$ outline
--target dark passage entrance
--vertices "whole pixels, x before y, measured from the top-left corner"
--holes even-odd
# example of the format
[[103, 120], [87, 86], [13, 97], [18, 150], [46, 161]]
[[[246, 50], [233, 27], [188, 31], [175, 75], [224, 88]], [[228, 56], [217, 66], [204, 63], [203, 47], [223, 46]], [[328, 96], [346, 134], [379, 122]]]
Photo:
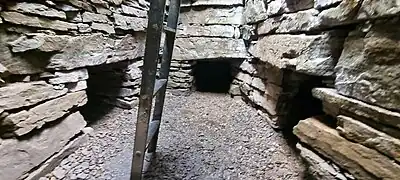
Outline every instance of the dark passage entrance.
[[227, 93], [229, 90], [231, 82], [232, 84], [233, 79], [231, 75], [231, 63], [224, 61], [213, 61], [215, 62], [207, 61], [198, 61], [195, 67], [194, 72], [195, 82], [195, 86], [197, 91], [206, 92]]

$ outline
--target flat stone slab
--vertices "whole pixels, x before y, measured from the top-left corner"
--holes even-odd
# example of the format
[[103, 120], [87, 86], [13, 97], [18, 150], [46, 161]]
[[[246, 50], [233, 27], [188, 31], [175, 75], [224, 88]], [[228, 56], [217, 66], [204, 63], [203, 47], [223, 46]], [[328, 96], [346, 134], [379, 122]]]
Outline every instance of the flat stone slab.
[[0, 147], [0, 155], [2, 159], [2, 163], [0, 165], [0, 177], [7, 179], [17, 179], [22, 178], [23, 175], [43, 162], [55, 153], [62, 149], [70, 140], [75, 135], [81, 131], [86, 126], [86, 122], [81, 114], [77, 112], [65, 118], [58, 124], [49, 128], [44, 129], [42, 132], [25, 140], [9, 139], [2, 140]]
[[[334, 89], [328, 88], [314, 88], [312, 91], [313, 96], [319, 99], [336, 107], [339, 112], [348, 112], [352, 114], [372, 120], [382, 124], [388, 125], [395, 128], [400, 129], [400, 113], [388, 110], [377, 106], [371, 105], [361, 101], [341, 95]], [[332, 114], [334, 117], [340, 114]]]
[[335, 129], [331, 128], [324, 124], [317, 118], [312, 117], [305, 120], [300, 121], [298, 125], [295, 126], [293, 132], [299, 138], [301, 142], [305, 143], [324, 156], [330, 159], [341, 167], [347, 170], [357, 179], [371, 180], [376, 179], [392, 179], [394, 180], [400, 177], [400, 165], [396, 164], [389, 158], [383, 155], [377, 151], [356, 143], [351, 142], [340, 136], [338, 132]]
[[243, 24], [242, 18], [243, 8], [244, 7], [233, 7], [231, 8], [209, 8], [202, 10], [195, 10], [191, 9], [190, 11], [182, 11], [180, 15], [180, 21], [184, 24], [196, 24], [213, 25], [217, 24], [224, 25], [239, 25]]
[[350, 117], [340, 115], [337, 117], [339, 126], [338, 129], [339, 133], [348, 139], [358, 143], [362, 144], [367, 147], [375, 149], [384, 154], [394, 159], [400, 164], [400, 140], [396, 138], [392, 137], [369, 126], [361, 122]]
[[51, 20], [46, 18], [30, 16], [26, 15], [16, 12], [1, 12], [0, 16], [3, 17], [3, 20], [10, 23], [19, 25], [23, 25], [31, 27], [42, 28], [55, 30], [62, 31], [77, 30], [77, 25], [72, 23], [67, 22], [58, 20]]
[[71, 38], [63, 48], [60, 53], [56, 54], [50, 58], [50, 62], [46, 67], [50, 69], [61, 70], [69, 70], [82, 67], [113, 63], [120, 62], [120, 61], [136, 59], [144, 56], [144, 44], [145, 38], [141, 36], [137, 36], [127, 35], [120, 40], [116, 40], [106, 37], [101, 34], [95, 34], [91, 35], [85, 36], [80, 36]]
[[[243, 1], [241, 0], [198, 0], [191, 2], [183, 1], [181, 5], [181, 7], [199, 6], [230, 6], [239, 5], [243, 5]], [[167, 3], [169, 4], [169, 0]]]
[[62, 97], [51, 100], [27, 110], [23, 110], [15, 114], [11, 114], [2, 121], [9, 126], [11, 126], [17, 136], [21, 136], [26, 134], [30, 132], [34, 129], [40, 129], [45, 124], [56, 120], [62, 117], [68, 113], [74, 108], [82, 106], [87, 103], [87, 96], [85, 91], [78, 91], [80, 92], [70, 93]]
[[261, 61], [266, 62], [281, 69], [290, 69], [307, 74], [319, 76], [330, 76], [334, 75], [334, 68], [342, 50], [342, 42], [343, 44], [346, 32], [332, 31], [318, 35], [272, 35], [263, 37], [250, 47], [249, 52], [255, 57], [260, 59]]
[[208, 59], [229, 58], [248, 58], [249, 56], [247, 52], [247, 49], [243, 40], [239, 39], [225, 38], [213, 38], [195, 37], [190, 38], [177, 38], [175, 44], [174, 50], [173, 59], [178, 60], [195, 60]]
[[239, 37], [240, 35], [239, 28], [233, 26], [227, 25], [210, 25], [206, 26], [200, 25], [181, 25], [183, 26], [179, 26], [177, 36], [177, 38], [186, 37], [221, 37], [228, 38]]
[[7, 9], [13, 11], [15, 11], [23, 13], [33, 14], [46, 17], [56, 18], [63, 19], [67, 19], [66, 14], [65, 12], [57, 10], [58, 9], [51, 8], [42, 4], [35, 3], [29, 2], [20, 2], [8, 7], [7, 8]]
[[37, 82], [21, 83], [12, 83], [0, 88], [0, 109], [9, 110], [29, 106], [31, 106], [44, 101], [64, 95], [67, 91], [67, 89], [57, 90], [51, 85], [46, 83], [45, 81], [35, 81]]

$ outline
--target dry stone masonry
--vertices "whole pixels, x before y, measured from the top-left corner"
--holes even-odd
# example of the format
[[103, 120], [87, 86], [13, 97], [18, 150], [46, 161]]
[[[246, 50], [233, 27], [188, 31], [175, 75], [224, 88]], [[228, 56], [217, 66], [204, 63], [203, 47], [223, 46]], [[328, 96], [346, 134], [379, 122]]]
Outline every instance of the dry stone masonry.
[[[304, 160], [310, 165], [309, 172], [318, 179], [398, 179], [399, 175], [399, 115], [400, 109], [398, 76], [399, 52], [398, 32], [400, 1], [392, 0], [377, 1], [329, 0], [246, 0], [242, 18], [245, 24], [255, 30], [252, 34], [248, 48], [253, 59], [247, 59], [241, 64], [232, 86], [238, 86], [231, 89], [231, 93], [246, 97], [275, 128], [289, 128], [300, 119], [304, 119], [297, 124], [293, 131], [300, 141], [296, 146]], [[310, 106], [314, 109], [321, 108], [327, 115], [316, 111], [293, 117], [294, 113], [293, 109], [308, 110], [303, 106]], [[298, 97], [304, 90], [307, 85], [308, 96], [312, 95], [319, 100], [307, 101]]]
[[[103, 101], [127, 108], [132, 108], [137, 99], [140, 82], [142, 59], [144, 52], [145, 30], [147, 19], [148, 2], [144, 1], [90, 0], [50, 0], [44, 1], [0, 1], [0, 154], [1, 158], [0, 179], [37, 179], [49, 173], [67, 156], [76, 150], [88, 138], [87, 133], [91, 131], [80, 112], [82, 108], [91, 98], [93, 89], [97, 88], [95, 95], [100, 94]], [[113, 77], [124, 77], [119, 80]]]
[[[231, 80], [229, 94], [234, 97], [240, 97], [258, 110], [260, 115], [274, 128], [292, 130], [299, 140], [296, 147], [307, 164], [309, 173], [317, 179], [398, 179], [400, 171], [400, 79], [399, 63], [400, 0], [189, 0], [183, 0], [180, 19], [174, 51], [168, 88], [181, 91], [186, 91], [195, 88], [197, 68], [207, 63], [224, 62], [229, 63]], [[11, 1], [0, 0], [0, 154], [1, 160], [0, 177], [7, 179], [37, 179], [51, 172], [53, 178], [63, 179], [64, 169], [54, 168], [86, 139], [90, 129], [80, 112], [83, 106], [95, 99], [123, 108], [135, 108], [138, 99], [143, 60], [148, 4], [146, 0], [59, 0]]]

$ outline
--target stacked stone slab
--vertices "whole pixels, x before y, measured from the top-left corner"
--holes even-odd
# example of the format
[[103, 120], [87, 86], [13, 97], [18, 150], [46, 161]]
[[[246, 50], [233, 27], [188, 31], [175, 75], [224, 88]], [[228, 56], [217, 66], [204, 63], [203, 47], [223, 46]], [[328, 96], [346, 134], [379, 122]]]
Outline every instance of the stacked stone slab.
[[344, 40], [347, 34], [347, 30], [339, 28], [332, 30], [327, 30], [321, 26], [315, 26], [314, 23], [320, 22], [309, 18], [318, 15], [319, 2], [310, 0], [287, 1], [281, 0], [268, 1], [260, 0], [246, 0], [243, 16], [243, 20], [246, 25], [244, 38], [250, 38], [248, 49], [253, 58], [245, 61], [241, 64], [234, 85], [235, 95], [240, 93], [258, 109], [260, 113], [274, 128], [283, 129], [298, 121], [291, 115], [294, 108], [300, 87], [305, 84], [314, 84], [318, 78], [321, 82], [324, 80], [329, 80], [334, 78], [334, 67], [340, 55]]
[[[142, 60], [137, 60], [135, 61], [128, 61], [115, 64], [92, 68], [90, 68], [90, 76], [88, 93], [94, 98], [98, 99], [106, 103], [122, 108], [126, 109], [130, 109], [135, 108], [138, 103], [140, 89], [141, 77], [143, 62]], [[105, 82], [107, 84], [105, 87]]]
[[[133, 63], [142, 58], [144, 49], [144, 31], [147, 24], [147, 16], [148, 2], [131, 0], [120, 1], [112, 0], [95, 0], [86, 1], [68, 0], [56, 1], [48, 0], [46, 1], [0, 1], [0, 151], [0, 179], [36, 179], [50, 172], [63, 158], [76, 149], [86, 139], [85, 130], [86, 122], [79, 111], [82, 106], [86, 104], [88, 100], [86, 91], [90, 77], [90, 69], [122, 62], [128, 62], [129, 67], [122, 72], [126, 80], [122, 84], [123, 88], [129, 88], [129, 92], [138, 89], [138, 78], [137, 69], [141, 66]], [[103, 87], [108, 85], [105, 80]]]
[[[334, 163], [342, 169], [349, 173], [356, 179], [398, 179], [400, 175], [400, 128], [399, 123], [400, 119], [399, 82], [399, 54], [400, 50], [399, 41], [399, 2], [390, 1], [357, 1], [350, 3], [342, 0], [336, 7], [324, 10], [317, 16], [331, 16], [329, 26], [348, 24], [354, 24], [355, 28], [350, 31], [344, 43], [342, 52], [334, 69], [336, 79], [334, 88], [314, 88], [312, 92], [314, 97], [318, 98], [322, 103], [326, 116], [313, 117], [300, 121], [294, 129], [294, 133], [300, 140], [299, 149], [303, 152], [311, 152], [315, 158], [308, 158], [311, 165], [320, 169], [314, 172], [325, 179], [336, 178], [333, 173], [323, 176], [321, 164], [315, 163], [318, 158]], [[334, 11], [347, 6], [348, 10], [342, 9], [342, 14], [351, 10], [352, 14], [340, 17]], [[322, 19], [322, 24], [326, 19]]]
[[249, 57], [246, 48], [245, 44], [241, 37], [240, 29], [243, 24], [242, 18], [243, 8], [243, 2], [240, 0], [229, 1], [225, 0], [200, 0], [198, 1], [183, 1], [178, 28], [177, 38], [175, 43], [170, 81], [168, 87], [178, 89], [190, 89], [193, 85], [194, 78], [193, 75], [193, 69], [197, 61], [207, 61], [224, 60], [243, 59]]
[[319, 79], [324, 88], [315, 88], [312, 92], [315, 97], [321, 100], [324, 111], [332, 117], [326, 116], [312, 117], [302, 121], [293, 129], [301, 142], [297, 146], [302, 156], [310, 166], [310, 172], [318, 179], [399, 179], [399, 141], [400, 133], [398, 128], [399, 96], [398, 43], [400, 1], [373, 1], [334, 0], [330, 1], [314, 0], [299, 0], [295, 1], [279, 0], [246, 0], [244, 14], [244, 22], [255, 30], [248, 50], [254, 58], [243, 62], [234, 82], [231, 94], [243, 95], [256, 106], [273, 127], [283, 128], [290, 124], [288, 116], [292, 109], [302, 109], [293, 105], [307, 106], [307, 103], [293, 104], [293, 98], [301, 85], [311, 79]]

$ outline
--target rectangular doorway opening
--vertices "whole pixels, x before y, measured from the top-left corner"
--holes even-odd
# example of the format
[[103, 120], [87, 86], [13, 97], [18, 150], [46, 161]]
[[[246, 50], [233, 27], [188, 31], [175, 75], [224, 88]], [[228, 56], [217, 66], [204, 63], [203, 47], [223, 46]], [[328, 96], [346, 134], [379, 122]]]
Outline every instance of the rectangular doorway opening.
[[195, 88], [197, 91], [204, 92], [225, 93], [229, 93], [230, 86], [233, 80], [231, 73], [232, 69], [231, 63], [227, 61], [198, 61], [194, 69]]

